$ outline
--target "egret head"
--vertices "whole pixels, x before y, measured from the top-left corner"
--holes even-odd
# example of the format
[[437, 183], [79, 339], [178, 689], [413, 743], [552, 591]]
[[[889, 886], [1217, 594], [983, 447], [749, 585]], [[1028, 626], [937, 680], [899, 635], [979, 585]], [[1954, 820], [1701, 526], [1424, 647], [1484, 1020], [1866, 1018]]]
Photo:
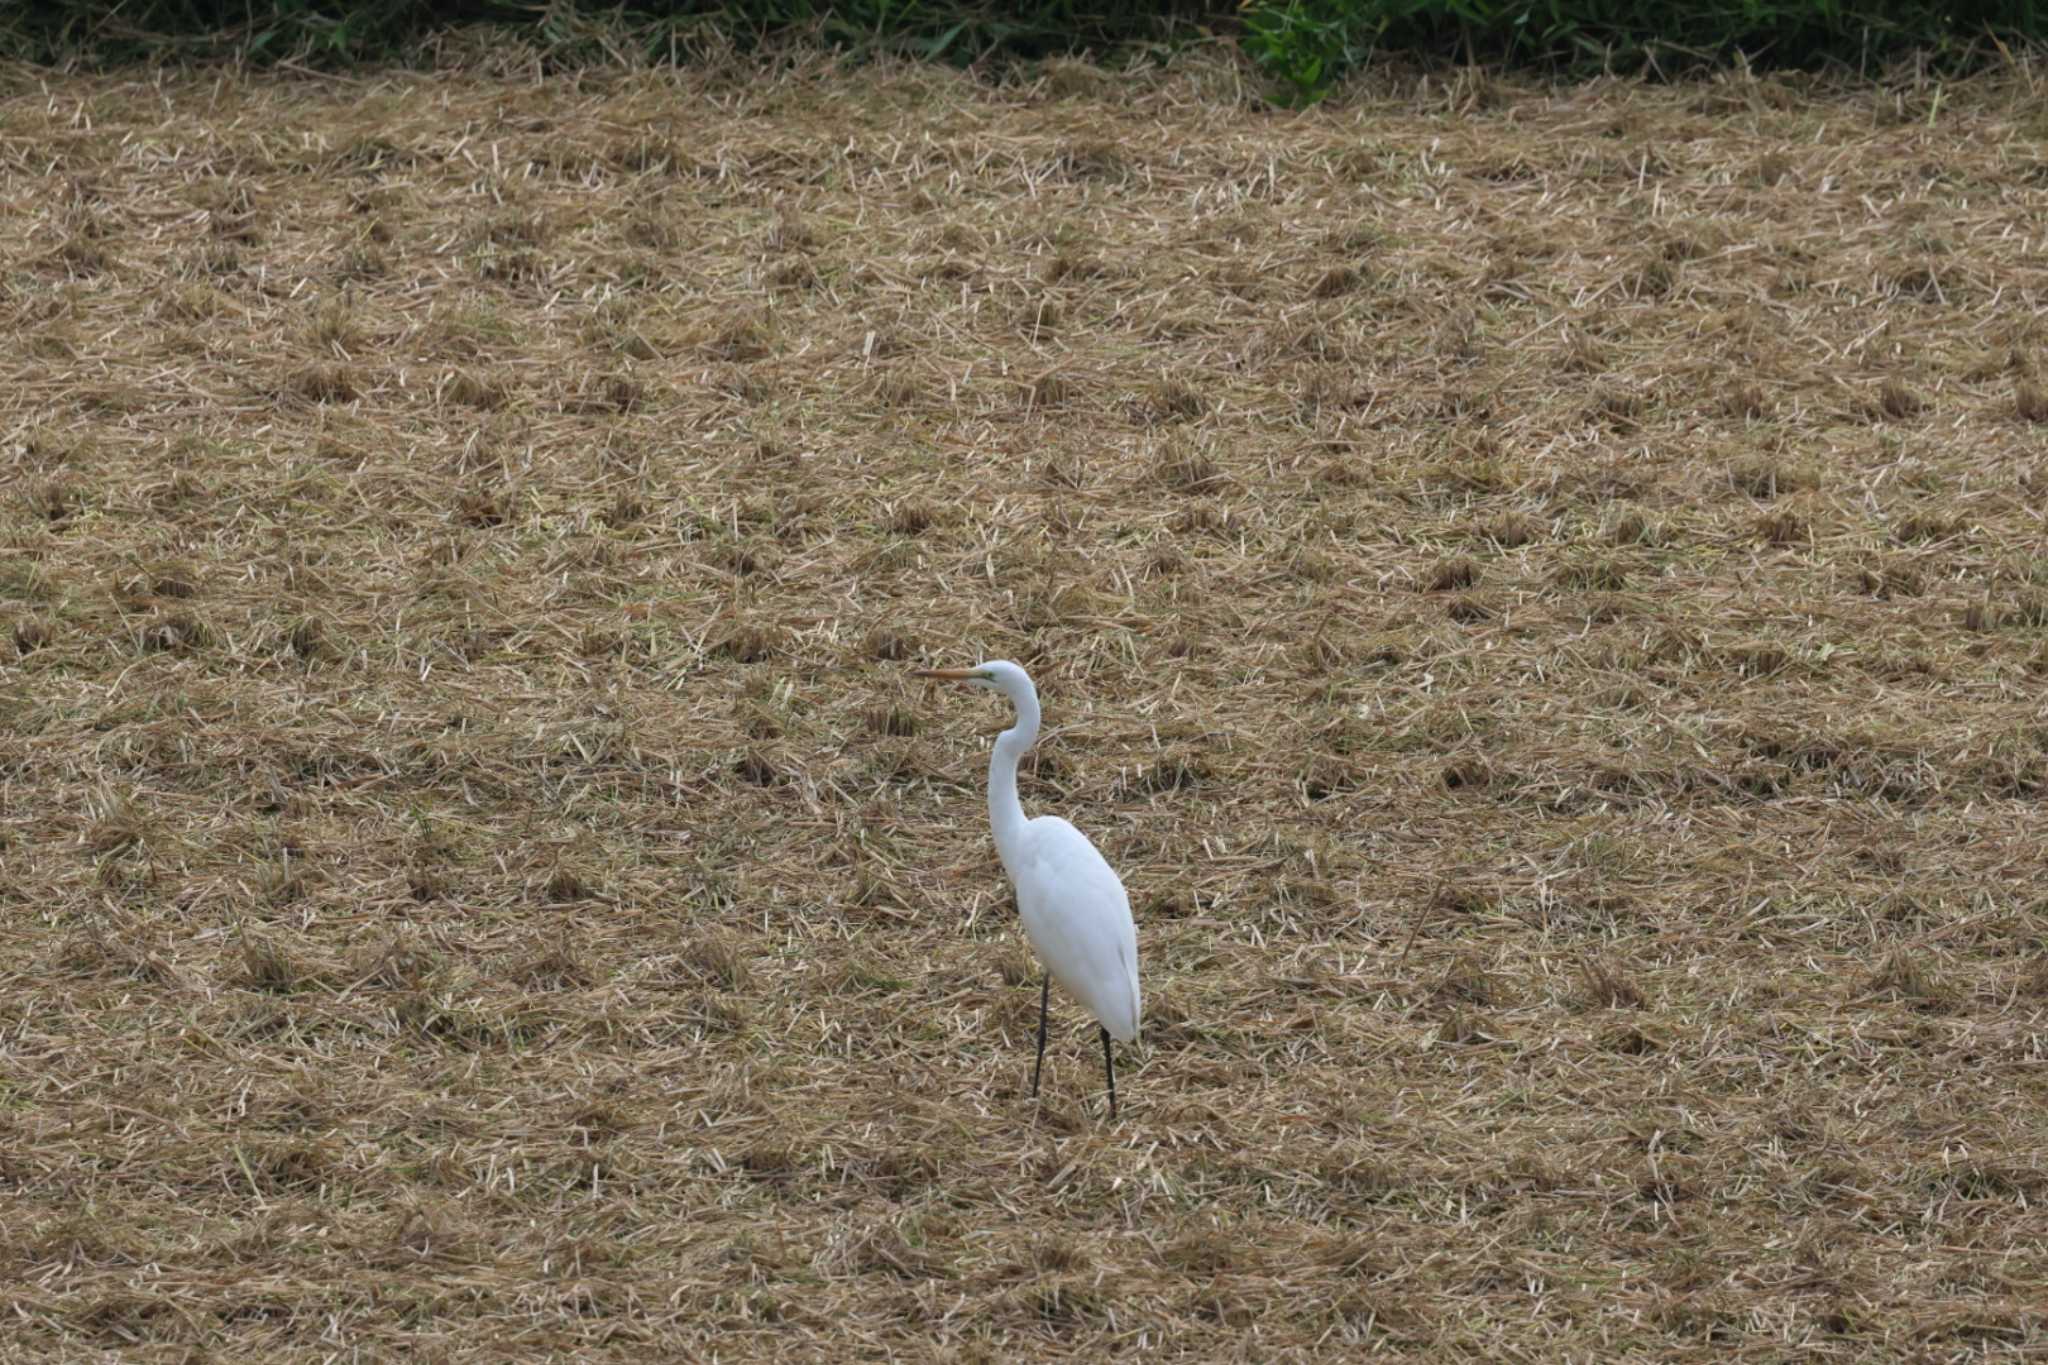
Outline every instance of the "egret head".
[[966, 669], [917, 669], [912, 676], [958, 682], [970, 686], [999, 692], [1014, 699], [1027, 695], [1035, 695], [1035, 689], [1026, 671], [1018, 664], [1004, 659], [981, 663]]

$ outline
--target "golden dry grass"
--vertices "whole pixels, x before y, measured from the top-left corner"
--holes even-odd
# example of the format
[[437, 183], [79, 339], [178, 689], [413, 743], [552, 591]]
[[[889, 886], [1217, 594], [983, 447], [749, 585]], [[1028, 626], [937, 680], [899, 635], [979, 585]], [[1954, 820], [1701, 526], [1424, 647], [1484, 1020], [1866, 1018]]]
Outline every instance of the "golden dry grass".
[[[1972, 1358], [2048, 1351], [2048, 976], [2039, 823], [2047, 778], [2047, 132], [2022, 71], [1934, 91], [1733, 79], [1663, 88], [1377, 77], [1310, 115], [1258, 112], [1225, 65], [1109, 79], [1077, 65], [993, 88], [954, 73], [793, 63], [768, 73], [92, 77], [0, 72], [0, 1179], [6, 1356], [649, 1358], [1455, 1355], [1529, 1358]], [[1145, 1042], [1122, 1055], [1124, 1120], [1104, 1122], [1092, 1034], [1064, 1007], [1041, 1106], [1024, 1094], [1037, 992], [980, 809], [989, 704], [911, 685], [907, 667], [994, 654], [1036, 670], [1054, 731], [1026, 770], [1026, 802], [1091, 830], [1133, 889], [1148, 988]]]

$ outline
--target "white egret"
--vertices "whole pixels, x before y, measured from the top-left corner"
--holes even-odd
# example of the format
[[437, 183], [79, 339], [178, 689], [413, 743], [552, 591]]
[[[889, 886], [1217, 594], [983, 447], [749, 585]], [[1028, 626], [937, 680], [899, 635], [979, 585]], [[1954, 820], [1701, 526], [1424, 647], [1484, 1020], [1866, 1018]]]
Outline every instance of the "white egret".
[[1116, 1093], [1111, 1041], [1131, 1042], [1139, 1033], [1141, 1004], [1135, 929], [1123, 884], [1092, 842], [1068, 821], [1055, 815], [1026, 820], [1017, 792], [1017, 764], [1039, 735], [1040, 709], [1035, 688], [1026, 670], [1012, 661], [990, 661], [968, 669], [917, 670], [914, 676], [952, 681], [1003, 693], [1014, 705], [1018, 723], [1000, 734], [994, 745], [989, 772], [989, 810], [996, 848], [1012, 883], [1025, 932], [1047, 972], [1041, 991], [1041, 1011], [1031, 1092], [1037, 1096], [1046, 1042], [1050, 984], [1054, 979], [1093, 1013], [1101, 1028], [1111, 1120], [1116, 1118]]

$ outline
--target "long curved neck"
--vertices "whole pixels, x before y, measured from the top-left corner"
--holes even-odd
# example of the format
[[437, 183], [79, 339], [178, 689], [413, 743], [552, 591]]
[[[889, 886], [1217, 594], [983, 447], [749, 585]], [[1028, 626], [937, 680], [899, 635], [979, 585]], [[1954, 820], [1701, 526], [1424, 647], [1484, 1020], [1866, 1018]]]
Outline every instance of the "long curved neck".
[[1026, 820], [1018, 795], [1017, 770], [1022, 756], [1034, 743], [1039, 731], [1040, 709], [1035, 695], [1026, 694], [1011, 697], [1017, 712], [1017, 724], [999, 735], [993, 747], [990, 764], [988, 794], [991, 823], [999, 854], [1014, 881]]

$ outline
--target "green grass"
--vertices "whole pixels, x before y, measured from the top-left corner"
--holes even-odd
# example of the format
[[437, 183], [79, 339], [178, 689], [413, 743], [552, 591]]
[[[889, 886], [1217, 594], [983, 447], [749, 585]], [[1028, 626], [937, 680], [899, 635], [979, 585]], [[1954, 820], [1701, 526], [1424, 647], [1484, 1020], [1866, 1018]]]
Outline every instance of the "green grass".
[[539, 8], [494, 0], [432, 6], [416, 0], [275, 0], [253, 5], [180, 0], [72, 0], [24, 9], [0, 27], [0, 52], [36, 62], [118, 63], [220, 58], [339, 67], [374, 62], [429, 60], [451, 40], [470, 49], [497, 44], [556, 68], [663, 63], [709, 51], [748, 50], [793, 40], [851, 54], [1005, 66], [1086, 52], [1123, 63], [1223, 38], [1236, 39], [1283, 103], [1314, 104], [1374, 53], [1588, 71], [1618, 69], [1665, 75], [1706, 66], [1838, 66], [1870, 71], [1910, 52], [1946, 71], [1998, 59], [2048, 33], [2048, 14], [2031, 0], [1982, 0], [1962, 6], [1914, 1], [1773, 3], [1769, 0], [1505, 0], [1286, 0], [1075, 3], [1071, 0], [992, 4], [942, 0], [771, 0], [666, 6], [566, 3]]

